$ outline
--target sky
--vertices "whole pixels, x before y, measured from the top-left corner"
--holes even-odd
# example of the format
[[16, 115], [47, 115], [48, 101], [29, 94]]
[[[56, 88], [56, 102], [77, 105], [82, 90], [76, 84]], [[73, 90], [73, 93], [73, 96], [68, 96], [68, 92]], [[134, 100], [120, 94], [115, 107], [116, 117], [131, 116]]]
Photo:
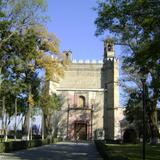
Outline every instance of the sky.
[[[47, 24], [47, 25], [49, 32], [51, 32], [55, 33], [58, 38], [61, 40], [60, 47], [61, 52], [65, 50], [71, 50], [72, 52], [72, 58], [78, 60], [82, 59], [83, 60], [90, 59], [90, 60], [94, 59], [98, 60], [103, 58], [104, 47], [103, 40], [107, 37], [103, 36], [97, 37], [95, 36], [96, 26], [94, 22], [97, 17], [97, 13], [93, 10], [97, 5], [96, 0], [47, 0], [48, 2], [48, 10], [47, 14], [50, 18], [50, 20]], [[120, 62], [120, 67], [121, 65], [121, 61], [122, 47], [121, 49], [119, 45], [115, 47], [116, 57], [118, 57]], [[122, 97], [120, 94], [120, 103], [122, 103]], [[120, 88], [120, 92], [122, 95], [122, 88]], [[121, 73], [120, 71], [120, 75], [121, 77]]]
[[103, 42], [104, 36], [98, 37], [95, 36], [96, 26], [94, 22], [97, 16], [97, 14], [93, 9], [93, 7], [97, 6], [96, 1], [97, 0], [48, 0], [48, 13], [47, 13], [51, 20], [48, 24], [48, 30], [51, 32], [55, 33], [60, 40], [61, 41], [60, 46], [61, 51], [67, 50], [71, 50], [73, 55], [73, 59], [98, 59], [103, 59], [103, 49], [104, 47]]
[[[73, 59], [84, 59], [82, 60], [88, 59], [92, 60], [93, 59], [100, 60], [98, 59], [103, 59], [103, 55], [104, 47], [103, 41], [105, 38], [104, 36], [98, 37], [95, 36], [96, 26], [94, 22], [97, 16], [97, 13], [92, 9], [97, 6], [96, 4], [96, 0], [47, 0], [48, 4], [48, 9], [47, 14], [49, 17], [50, 21], [47, 23], [47, 27], [49, 31], [55, 33], [58, 38], [61, 40], [60, 47], [61, 52], [65, 50], [71, 50]], [[120, 58], [121, 51], [119, 47], [116, 47], [116, 55]], [[41, 119], [39, 116], [37, 122], [35, 123], [39, 125], [41, 123]]]

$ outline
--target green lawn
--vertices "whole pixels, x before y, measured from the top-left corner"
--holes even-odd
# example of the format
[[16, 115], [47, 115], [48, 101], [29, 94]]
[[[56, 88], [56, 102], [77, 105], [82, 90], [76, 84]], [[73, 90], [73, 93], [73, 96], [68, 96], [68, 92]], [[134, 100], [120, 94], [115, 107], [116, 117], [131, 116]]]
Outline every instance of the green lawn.
[[[15, 141], [14, 139], [9, 138], [8, 137], [7, 142]], [[0, 142], [4, 142], [4, 138], [0, 138]], [[21, 140], [21, 139], [16, 139], [16, 141], [22, 141]]]
[[[134, 144], [136, 145], [130, 144], [107, 144], [109, 151], [110, 149], [111, 154], [116, 155], [116, 154], [119, 155], [123, 155], [127, 157], [131, 160], [142, 160], [142, 144]], [[149, 145], [149, 143], [146, 147], [146, 160], [160, 160], [160, 144], [158, 145]]]

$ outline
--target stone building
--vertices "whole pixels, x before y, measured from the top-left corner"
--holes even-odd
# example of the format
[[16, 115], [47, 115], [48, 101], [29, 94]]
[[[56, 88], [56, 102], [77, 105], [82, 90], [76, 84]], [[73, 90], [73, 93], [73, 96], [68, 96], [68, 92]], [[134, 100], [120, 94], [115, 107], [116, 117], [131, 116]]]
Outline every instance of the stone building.
[[67, 139], [71, 140], [75, 140], [77, 137], [82, 140], [98, 139], [102, 138], [111, 139], [116, 139], [121, 138], [120, 123], [121, 118], [122, 120], [122, 114], [121, 109], [119, 105], [119, 79], [118, 60], [115, 56], [114, 43], [110, 40], [104, 41], [104, 59], [99, 61], [93, 60], [91, 61], [87, 60], [83, 61], [81, 60], [77, 61], [72, 59], [72, 53], [69, 51], [65, 51], [64, 54], [66, 63], [72, 62], [71, 63], [68, 68], [65, 72], [64, 78], [59, 82], [50, 82], [49, 86], [50, 90], [50, 94], [54, 92], [63, 95], [65, 101], [64, 102], [62, 109], [60, 113], [58, 125], [58, 136]]

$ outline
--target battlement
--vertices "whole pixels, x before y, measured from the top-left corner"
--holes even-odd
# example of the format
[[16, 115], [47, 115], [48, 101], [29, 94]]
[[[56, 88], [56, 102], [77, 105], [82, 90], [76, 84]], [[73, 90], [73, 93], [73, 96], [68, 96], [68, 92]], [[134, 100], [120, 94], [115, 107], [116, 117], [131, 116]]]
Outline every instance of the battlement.
[[86, 64], [103, 64], [103, 61], [101, 60], [94, 60], [96, 59], [90, 60], [89, 59], [83, 60], [82, 59], [78, 60], [74, 59], [73, 61], [72, 59], [72, 63]]
[[111, 61], [118, 62], [119, 60], [119, 59], [115, 57], [114, 58], [112, 57], [108, 57], [106, 58], [105, 58], [104, 62], [113, 62]]
[[[72, 63], [77, 64], [103, 64], [103, 60], [96, 60], [94, 59], [90, 60], [88, 59], [84, 60], [80, 59], [80, 60], [73, 59], [72, 62]], [[118, 58], [108, 58], [105, 60], [110, 62], [113, 61], [117, 62], [118, 60]]]

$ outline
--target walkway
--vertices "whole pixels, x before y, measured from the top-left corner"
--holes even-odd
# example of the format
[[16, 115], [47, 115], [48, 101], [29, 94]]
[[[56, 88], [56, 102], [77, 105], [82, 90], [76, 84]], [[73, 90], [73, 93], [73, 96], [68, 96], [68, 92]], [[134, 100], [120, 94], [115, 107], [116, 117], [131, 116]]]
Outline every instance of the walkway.
[[9, 153], [1, 153], [0, 156], [0, 160], [102, 160], [102, 159], [96, 149], [94, 144], [84, 143], [79, 143], [77, 144], [69, 142], [62, 142], [57, 144], [42, 146], [37, 148], [33, 148], [28, 150], [22, 150], [17, 152]]

